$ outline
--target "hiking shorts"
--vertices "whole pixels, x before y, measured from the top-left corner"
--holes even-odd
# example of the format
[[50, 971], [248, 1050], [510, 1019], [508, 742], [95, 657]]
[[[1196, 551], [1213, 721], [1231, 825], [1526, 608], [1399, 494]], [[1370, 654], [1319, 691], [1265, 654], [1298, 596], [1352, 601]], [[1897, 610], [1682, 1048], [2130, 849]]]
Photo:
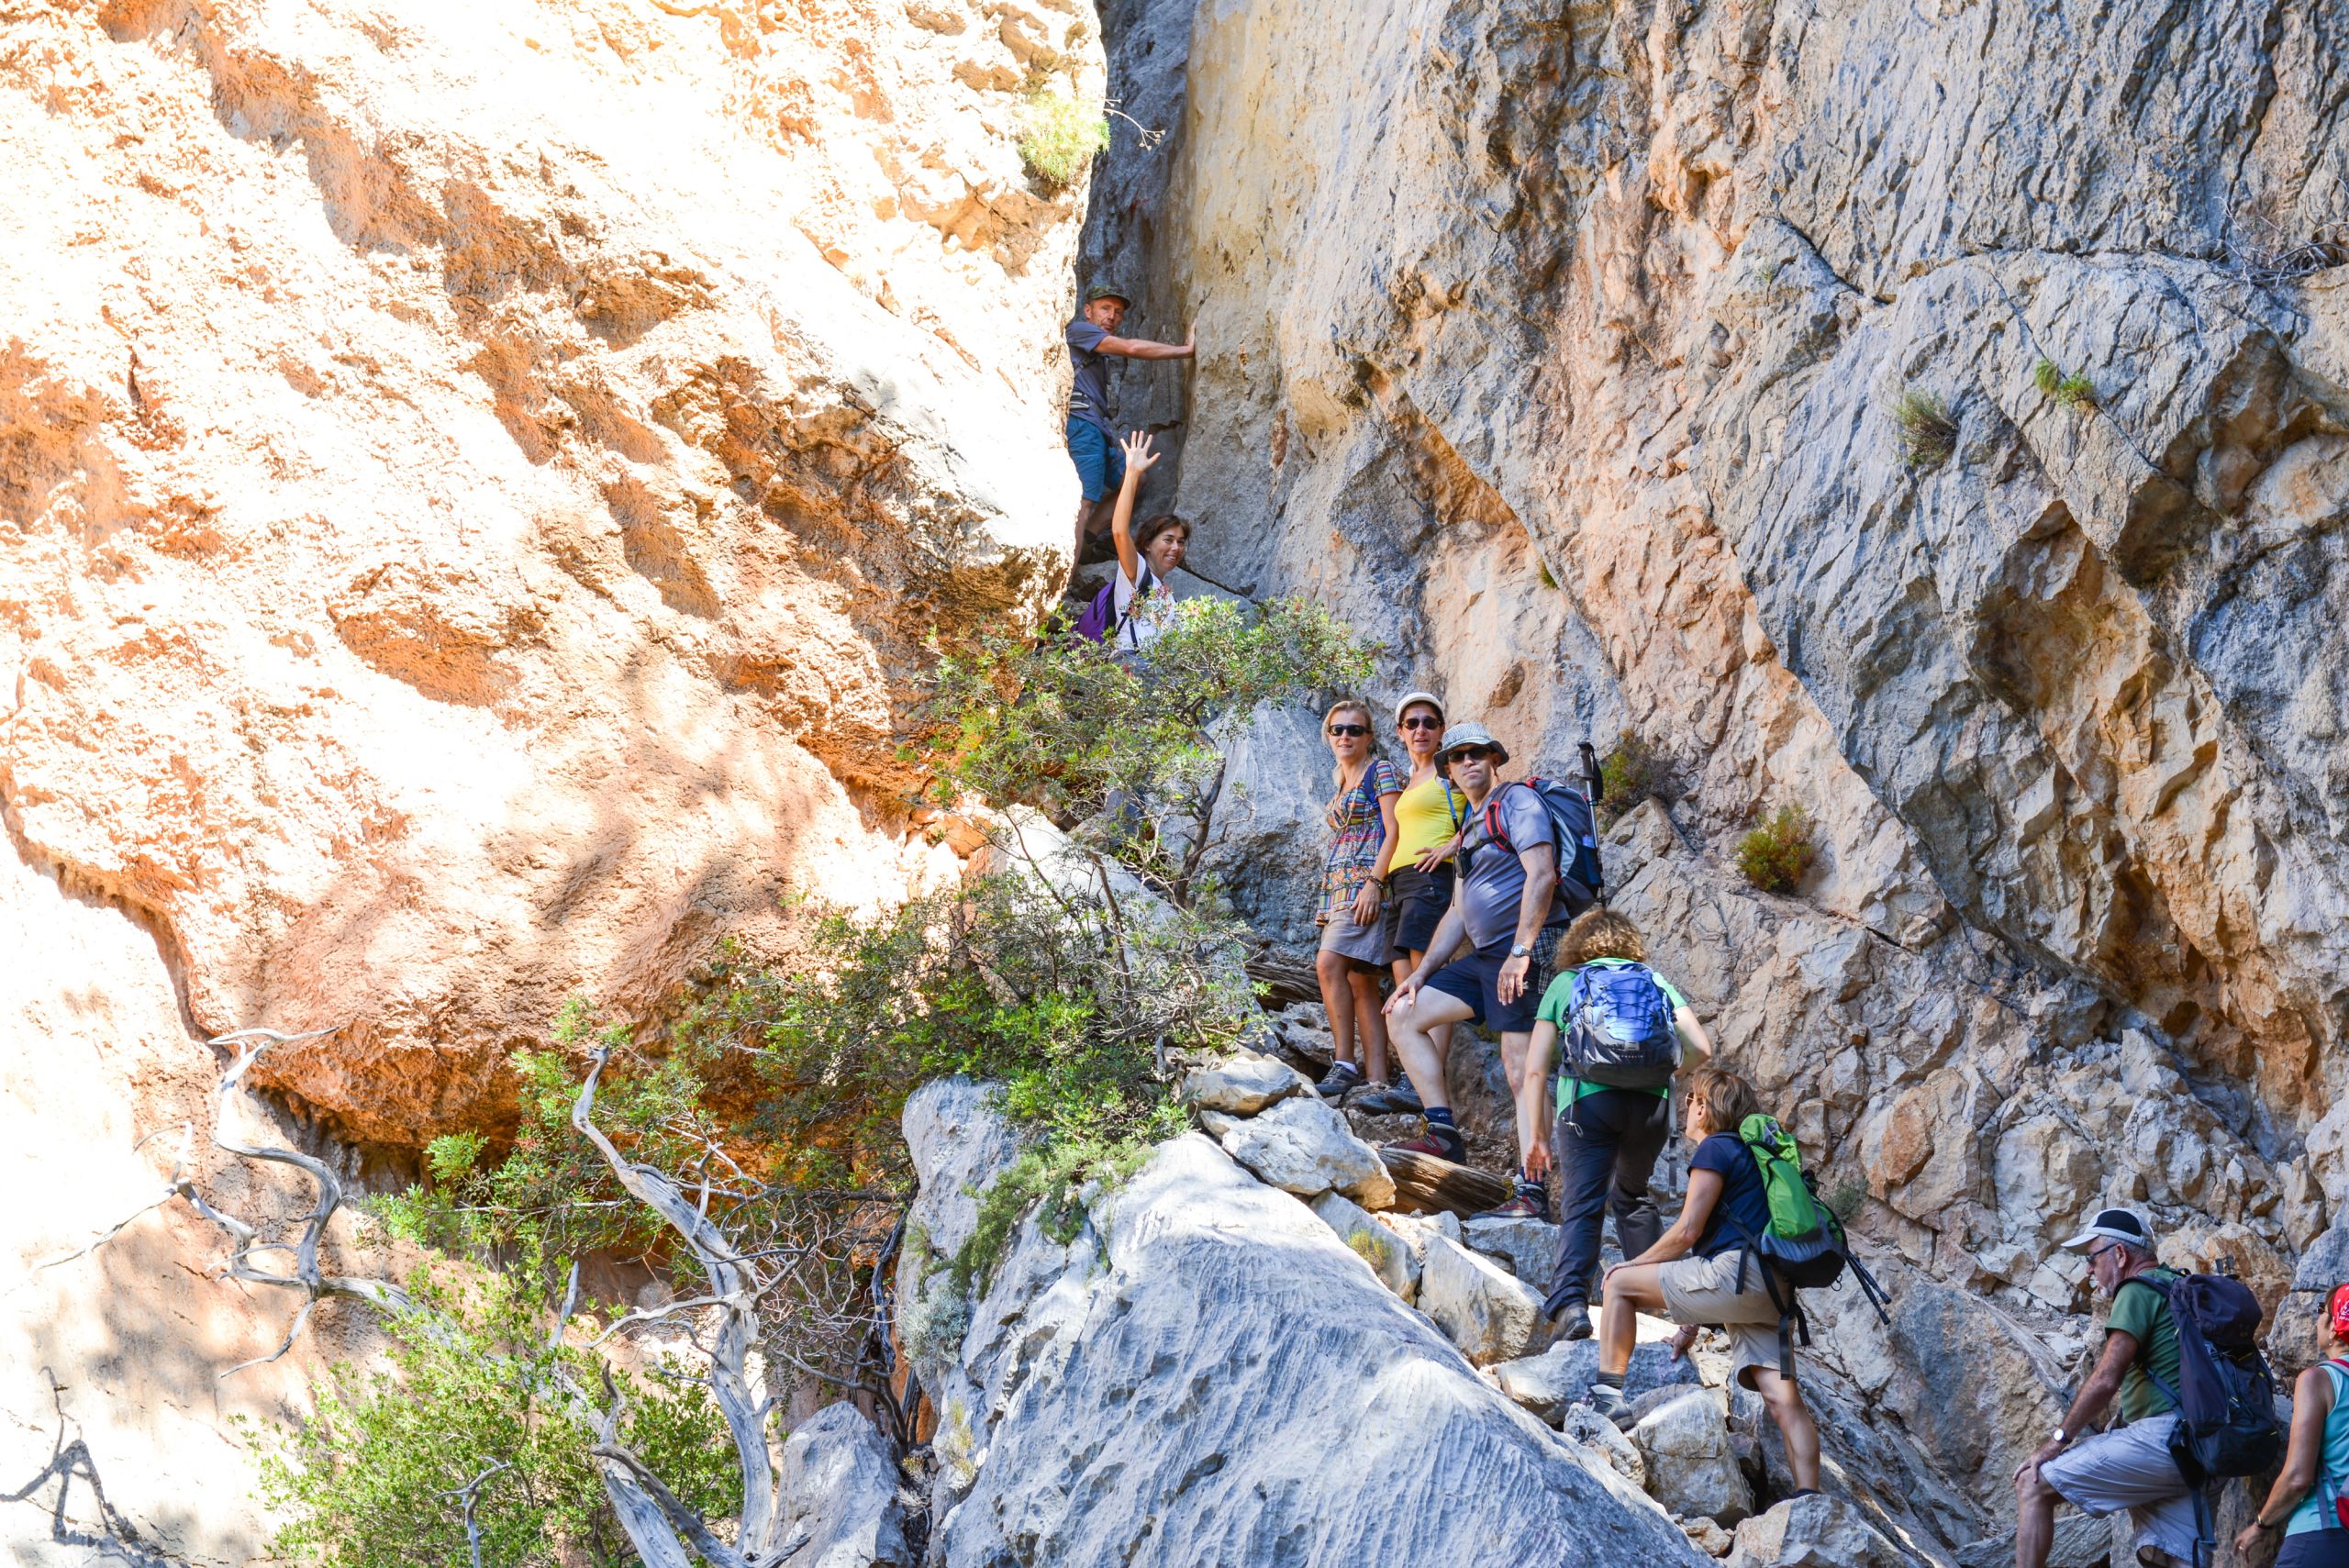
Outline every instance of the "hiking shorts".
[[1087, 421], [1071, 416], [1065, 427], [1066, 444], [1081, 482], [1084, 498], [1092, 504], [1113, 496], [1124, 479], [1125, 464], [1122, 449], [1107, 430]]
[[1447, 862], [1430, 873], [1408, 866], [1390, 871], [1388, 908], [1391, 941], [1397, 956], [1412, 951], [1424, 953], [1453, 899], [1457, 873]]
[[1497, 987], [1500, 966], [1508, 960], [1510, 941], [1505, 940], [1438, 970], [1427, 982], [1427, 986], [1468, 1005], [1472, 1020], [1502, 1032], [1531, 1033], [1541, 1000], [1554, 974], [1553, 958], [1560, 930], [1545, 927], [1535, 941], [1523, 989], [1510, 1005], [1500, 1003]]
[[2126, 1508], [2136, 1529], [2136, 1547], [2154, 1546], [2183, 1562], [2193, 1562], [2198, 1532], [2191, 1490], [2169, 1451], [2169, 1440], [2178, 1418], [2167, 1412], [2087, 1438], [2040, 1466], [2040, 1477], [2073, 1505], [2090, 1516], [2104, 1517]]
[[1665, 1315], [1675, 1323], [1720, 1328], [1731, 1340], [1731, 1383], [1752, 1388], [1747, 1371], [1758, 1367], [1776, 1373], [1780, 1364], [1779, 1312], [1764, 1280], [1759, 1259], [1743, 1269], [1743, 1290], [1737, 1289], [1742, 1248], [1731, 1248], [1709, 1258], [1684, 1257], [1660, 1265], [1659, 1286], [1665, 1304]]
[[2288, 1535], [2272, 1568], [2349, 1568], [2349, 1530], [2321, 1529]]

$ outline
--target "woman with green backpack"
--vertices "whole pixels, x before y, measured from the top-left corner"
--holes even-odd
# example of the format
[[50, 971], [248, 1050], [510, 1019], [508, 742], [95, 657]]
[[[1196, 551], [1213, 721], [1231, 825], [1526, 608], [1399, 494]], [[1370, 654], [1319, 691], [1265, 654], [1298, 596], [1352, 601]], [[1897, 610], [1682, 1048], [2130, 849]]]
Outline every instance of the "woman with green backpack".
[[1688, 1074], [1684, 1090], [1686, 1136], [1694, 1146], [1685, 1205], [1676, 1221], [1647, 1251], [1609, 1271], [1603, 1284], [1599, 1369], [1590, 1399], [1600, 1414], [1620, 1420], [1629, 1409], [1621, 1385], [1635, 1343], [1637, 1313], [1664, 1316], [1683, 1326], [1671, 1344], [1674, 1357], [1687, 1353], [1698, 1326], [1722, 1327], [1731, 1340], [1732, 1380], [1760, 1395], [1782, 1432], [1798, 1496], [1818, 1490], [1820, 1439], [1791, 1369], [1791, 1351], [1782, 1333], [1783, 1302], [1793, 1298], [1760, 1254], [1761, 1238], [1774, 1229], [1772, 1196], [1761, 1162], [1743, 1131], [1777, 1131], [1747, 1079], [1709, 1064]]
[[2334, 1355], [2300, 1373], [2294, 1391], [2288, 1448], [2283, 1467], [2261, 1509], [2235, 1539], [2236, 1552], [2248, 1559], [2262, 1536], [2281, 1529], [2285, 1537], [2274, 1568], [2349, 1568], [2349, 1284], [2332, 1291], [2325, 1318]]

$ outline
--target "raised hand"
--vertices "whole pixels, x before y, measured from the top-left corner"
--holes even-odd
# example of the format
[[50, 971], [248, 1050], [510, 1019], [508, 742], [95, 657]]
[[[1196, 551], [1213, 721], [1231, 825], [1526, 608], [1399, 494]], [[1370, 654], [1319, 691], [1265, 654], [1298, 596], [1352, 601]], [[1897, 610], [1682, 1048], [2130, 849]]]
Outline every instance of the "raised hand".
[[1152, 439], [1147, 432], [1137, 430], [1130, 433], [1120, 441], [1128, 473], [1138, 478], [1156, 463], [1163, 454], [1154, 450]]

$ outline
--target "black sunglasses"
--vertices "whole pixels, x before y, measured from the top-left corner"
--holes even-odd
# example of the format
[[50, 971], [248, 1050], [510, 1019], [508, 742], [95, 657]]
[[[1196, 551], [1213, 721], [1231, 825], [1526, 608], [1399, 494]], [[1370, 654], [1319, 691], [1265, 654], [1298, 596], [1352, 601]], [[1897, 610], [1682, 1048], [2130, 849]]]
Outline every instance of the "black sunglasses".
[[1492, 757], [1494, 751], [1489, 748], [1479, 746], [1467, 746], [1453, 749], [1447, 756], [1447, 762], [1474, 761], [1486, 761]]
[[2109, 1242], [2102, 1247], [2091, 1249], [2085, 1255], [2086, 1261], [2092, 1264], [2100, 1257], [2110, 1251], [2121, 1250], [2121, 1244], [2118, 1242]]
[[1443, 721], [1440, 718], [1424, 716], [1414, 716], [1401, 719], [1399, 727], [1405, 729], [1442, 729]]
[[1329, 727], [1328, 733], [1332, 736], [1348, 737], [1362, 737], [1370, 734], [1368, 727], [1358, 724], [1334, 724]]

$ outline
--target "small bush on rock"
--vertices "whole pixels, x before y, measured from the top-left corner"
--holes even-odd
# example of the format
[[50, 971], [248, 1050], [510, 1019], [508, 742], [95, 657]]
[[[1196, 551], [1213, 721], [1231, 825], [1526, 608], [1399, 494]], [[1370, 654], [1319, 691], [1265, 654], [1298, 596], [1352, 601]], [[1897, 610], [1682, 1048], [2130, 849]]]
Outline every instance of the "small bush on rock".
[[1074, 183], [1088, 166], [1092, 159], [1109, 146], [1109, 126], [1105, 114], [1057, 88], [1041, 84], [1029, 94], [1017, 115], [1018, 148], [1026, 165], [1034, 174], [1054, 187]]
[[1601, 799], [1598, 811], [1603, 823], [1610, 823], [1626, 815], [1642, 801], [1651, 796], [1670, 799], [1672, 787], [1669, 762], [1631, 730], [1625, 729], [1600, 764]]
[[1787, 893], [1797, 887], [1817, 857], [1808, 815], [1800, 806], [1784, 806], [1740, 840], [1735, 857], [1738, 869], [1754, 887], [1765, 892]]
[[2092, 407], [2095, 404], [2095, 389], [2087, 375], [2078, 373], [2066, 373], [2051, 360], [2042, 358], [2033, 369], [2033, 383], [2043, 394], [2076, 409]]
[[1954, 453], [1959, 427], [1941, 398], [1930, 393], [1911, 387], [1897, 400], [1893, 410], [1904, 461], [1911, 468], [1932, 469], [1946, 462]]

